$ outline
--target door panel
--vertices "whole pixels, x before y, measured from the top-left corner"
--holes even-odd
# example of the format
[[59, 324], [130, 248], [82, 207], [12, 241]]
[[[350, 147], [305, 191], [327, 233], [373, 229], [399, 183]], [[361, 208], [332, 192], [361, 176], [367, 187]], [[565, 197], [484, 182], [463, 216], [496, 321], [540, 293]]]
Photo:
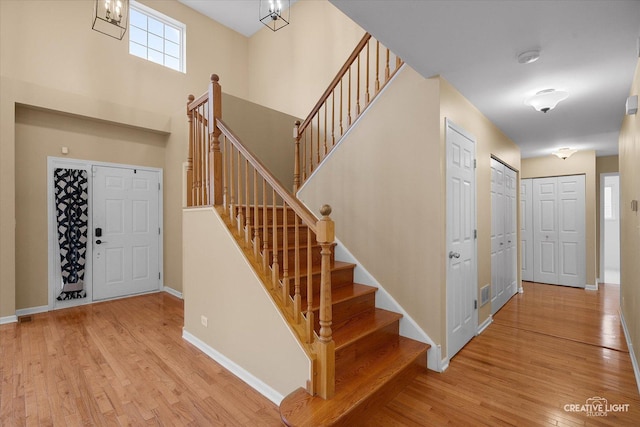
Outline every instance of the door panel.
[[557, 198], [557, 178], [541, 178], [533, 180], [533, 192], [534, 242], [534, 269], [533, 280], [542, 283], [556, 283], [558, 274], [557, 265], [557, 249], [558, 237], [556, 216], [557, 216], [556, 202]]
[[160, 242], [159, 225], [159, 172], [114, 167], [94, 166], [93, 195], [93, 227], [103, 229], [100, 237], [94, 236], [93, 249], [93, 296], [95, 300], [117, 297], [156, 290], [160, 287], [159, 270], [159, 246]]
[[475, 170], [474, 165], [475, 143], [447, 121], [447, 132], [446, 136], [447, 146], [447, 254], [446, 258], [448, 263], [447, 272], [447, 355], [450, 359], [474, 336], [477, 322], [474, 301], [477, 295], [475, 240], [474, 234], [475, 224]]
[[532, 179], [521, 179], [521, 191], [520, 195], [521, 207], [521, 250], [522, 280], [533, 281], [533, 229], [532, 231], [533, 212]]
[[585, 175], [576, 175], [572, 176], [558, 177], [559, 196], [559, 217], [558, 236], [560, 243], [558, 284], [584, 287], [586, 283], [585, 212]]

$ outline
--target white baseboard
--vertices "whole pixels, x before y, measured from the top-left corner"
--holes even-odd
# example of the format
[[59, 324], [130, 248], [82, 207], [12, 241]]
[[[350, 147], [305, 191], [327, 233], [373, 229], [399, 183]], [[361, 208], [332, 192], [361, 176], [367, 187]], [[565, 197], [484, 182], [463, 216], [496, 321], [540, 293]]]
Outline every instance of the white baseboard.
[[628, 329], [626, 323], [622, 310], [620, 310], [620, 316], [626, 341], [634, 372], [637, 386], [639, 393], [640, 391], [640, 367], [637, 359], [635, 355], [634, 350]]
[[441, 359], [440, 361], [440, 365], [441, 369], [440, 372], [443, 372], [447, 370], [449, 366], [449, 359], [448, 357], [444, 359]]
[[184, 299], [183, 298], [182, 292], [176, 290], [170, 287], [164, 286], [163, 289], [163, 291], [168, 293], [180, 299]]
[[489, 315], [489, 316], [482, 324], [478, 326], [476, 333], [476, 336], [481, 334], [492, 322], [493, 320], [492, 315]]
[[585, 284], [585, 290], [590, 291], [597, 291], [598, 289], [598, 283], [597, 281], [595, 285]]
[[520, 286], [518, 289], [518, 293], [522, 294], [524, 293], [524, 289], [523, 286]]
[[18, 317], [46, 312], [50, 311], [49, 310], [48, 304], [43, 306], [33, 307], [29, 308], [21, 309], [16, 310], [16, 316]]
[[16, 323], [17, 321], [17, 316], [15, 315], [10, 315], [12, 316], [8, 316], [0, 317], [0, 325], [5, 324]]
[[403, 316], [400, 320], [400, 335], [409, 338], [431, 345], [427, 353], [427, 365], [428, 369], [438, 372], [443, 372], [441, 361], [441, 349], [404, 309], [365, 268], [361, 265], [353, 254], [336, 238], [335, 241], [337, 244], [335, 251], [336, 258], [346, 262], [350, 262], [357, 265], [354, 273], [354, 280], [359, 283], [375, 287], [379, 289], [376, 293], [376, 307], [399, 313]]
[[192, 334], [187, 331], [183, 327], [183, 339], [192, 344], [212, 359], [221, 365], [275, 404], [279, 406], [284, 396], [243, 368]]

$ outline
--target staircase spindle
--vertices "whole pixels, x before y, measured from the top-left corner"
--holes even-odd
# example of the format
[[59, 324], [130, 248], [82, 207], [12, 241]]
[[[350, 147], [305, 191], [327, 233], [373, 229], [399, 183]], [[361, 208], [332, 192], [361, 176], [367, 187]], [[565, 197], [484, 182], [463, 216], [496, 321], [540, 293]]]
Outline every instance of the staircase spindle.
[[229, 210], [231, 225], [236, 227], [237, 213], [235, 203], [235, 189], [236, 185], [234, 181], [235, 177], [234, 167], [235, 159], [234, 160], [235, 152], [233, 145], [230, 145], [229, 162], [229, 177], [230, 199]]
[[294, 137], [294, 181], [293, 179], [294, 194], [296, 193], [300, 185], [300, 139], [299, 130], [300, 122], [299, 120], [294, 123], [293, 135]]
[[278, 284], [279, 278], [279, 265], [278, 252], [277, 229], [278, 220], [277, 217], [277, 198], [275, 189], [272, 189], [272, 216], [273, 214], [272, 223], [273, 238], [272, 251], [273, 256], [272, 265], [272, 281], [275, 288]]
[[[328, 110], [326, 102], [324, 105], [324, 123], [323, 132], [324, 146], [324, 150], [323, 157], [327, 155], [328, 150], [327, 143], [327, 135], [328, 131], [327, 124], [327, 118]], [[318, 163], [321, 162], [319, 158]]]
[[313, 286], [312, 267], [311, 244], [312, 240], [311, 235], [311, 231], [308, 227], [307, 232], [307, 295], [306, 325], [307, 335], [307, 342], [309, 343], [313, 342], [314, 334], [314, 316], [312, 307], [313, 303]]
[[300, 221], [299, 216], [295, 213], [294, 222], [294, 293], [293, 304], [294, 308], [293, 310], [295, 322], [299, 323], [302, 309], [301, 305], [300, 272], [300, 229], [299, 231]]
[[342, 136], [344, 132], [343, 129], [343, 79], [341, 79], [340, 82], [340, 105], [339, 112], [340, 116], [339, 117], [340, 135]]
[[190, 94], [188, 97], [187, 108], [189, 135], [189, 139], [187, 163], [186, 180], [187, 180], [186, 195], [186, 205], [189, 206], [194, 206], [193, 187], [194, 189], [193, 174], [194, 135], [193, 111], [188, 107], [195, 99], [194, 95]]
[[357, 78], [356, 83], [357, 81], [356, 90], [356, 118], [359, 116], [360, 112], [360, 54], [358, 54], [357, 61]]
[[370, 83], [369, 79], [370, 73], [370, 41], [367, 41], [366, 48], [366, 65], [365, 76], [366, 80], [365, 87], [366, 85], [365, 100], [365, 106], [369, 104], [370, 100], [370, 94], [369, 89]]
[[376, 95], [378, 93], [380, 89], [379, 72], [379, 65], [380, 57], [379, 59], [380, 42], [376, 40], [376, 62], [375, 60], [376, 66], [376, 72], [375, 87], [375, 91]]
[[268, 210], [266, 185], [266, 181], [263, 177], [262, 183], [263, 181], [262, 189], [263, 187], [263, 207], [262, 211], [263, 223], [263, 250], [262, 255], [263, 259], [263, 272], [267, 275], [269, 265], [268, 228], [267, 214]]
[[249, 248], [252, 235], [251, 230], [251, 209], [249, 187], [250, 182], [249, 179], [249, 163], [248, 159], [245, 159], [244, 164], [244, 170], [245, 174], [244, 179], [245, 201], [245, 208], [244, 206], [245, 216], [244, 232], [245, 240], [245, 247]]
[[332, 102], [331, 123], [331, 147], [333, 148], [335, 145], [335, 91], [333, 91], [332, 94]]
[[259, 211], [258, 188], [258, 173], [254, 166], [253, 171], [253, 179], [254, 201], [254, 206], [253, 225], [254, 233], [253, 248], [254, 256], [256, 260], [259, 258], [260, 246], [260, 237], [259, 233], [260, 229], [259, 222]]
[[283, 211], [283, 229], [282, 252], [283, 253], [282, 260], [283, 269], [282, 290], [282, 298], [284, 306], [288, 306], [290, 298], [290, 285], [288, 255], [288, 208], [286, 202], [283, 201], [282, 209]]
[[241, 158], [241, 154], [238, 150], [237, 155], [237, 217], [237, 228], [238, 234], [242, 239], [243, 235], [243, 228], [245, 224], [244, 219], [243, 203], [242, 178]]
[[351, 65], [348, 70], [348, 92], [347, 113], [347, 126], [350, 126], [352, 122], [351, 117], [351, 90], [352, 92], [351, 85], [352, 80], [351, 75], [351, 67], [352, 69]]

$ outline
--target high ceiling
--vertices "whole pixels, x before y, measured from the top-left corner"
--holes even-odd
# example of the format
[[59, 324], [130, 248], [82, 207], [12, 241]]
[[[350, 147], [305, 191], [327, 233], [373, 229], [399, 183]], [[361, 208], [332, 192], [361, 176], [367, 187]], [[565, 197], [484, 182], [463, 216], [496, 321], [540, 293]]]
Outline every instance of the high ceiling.
[[[425, 77], [441, 74], [520, 147], [523, 157], [543, 156], [560, 147], [597, 150], [597, 156], [617, 154], [618, 135], [624, 115], [624, 108], [639, 55], [640, 21], [640, 0], [622, 0], [384, 0], [374, 1], [330, 0], [334, 5], [390, 48]], [[248, 36], [262, 27], [257, 18], [258, 0], [207, 1], [179, 0], [185, 4]], [[543, 114], [524, 104], [525, 98], [547, 88], [566, 91], [570, 96], [549, 113]], [[530, 64], [518, 64], [518, 53], [534, 48], [540, 50], [540, 60]]]

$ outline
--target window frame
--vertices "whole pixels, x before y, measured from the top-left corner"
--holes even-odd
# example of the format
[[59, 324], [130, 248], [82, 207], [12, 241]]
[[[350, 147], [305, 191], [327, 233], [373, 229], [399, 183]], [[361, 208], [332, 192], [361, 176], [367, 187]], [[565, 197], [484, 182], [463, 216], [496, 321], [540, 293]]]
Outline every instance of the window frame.
[[[129, 7], [129, 27], [128, 50], [130, 55], [164, 67], [168, 69], [186, 74], [186, 24], [183, 23], [160, 12], [134, 0], [130, 0]], [[175, 57], [167, 53], [164, 44], [167, 41], [173, 42], [162, 35], [163, 44], [163, 50], [161, 52], [149, 46], [148, 34], [157, 35], [149, 31], [148, 27], [145, 29], [133, 25], [131, 21], [132, 11], [137, 12], [162, 23], [162, 24], [176, 29], [179, 34], [179, 41], [178, 46], [180, 58], [177, 58], [179, 63], [179, 69], [171, 67], [165, 64], [165, 56]], [[147, 34], [147, 44], [143, 45], [135, 41], [131, 40], [132, 27], [142, 30]], [[147, 56], [145, 57], [131, 53], [131, 46], [132, 42], [136, 45], [144, 47], [147, 51]], [[148, 53], [149, 49], [162, 54], [163, 58], [163, 62], [161, 63], [151, 60]]]

